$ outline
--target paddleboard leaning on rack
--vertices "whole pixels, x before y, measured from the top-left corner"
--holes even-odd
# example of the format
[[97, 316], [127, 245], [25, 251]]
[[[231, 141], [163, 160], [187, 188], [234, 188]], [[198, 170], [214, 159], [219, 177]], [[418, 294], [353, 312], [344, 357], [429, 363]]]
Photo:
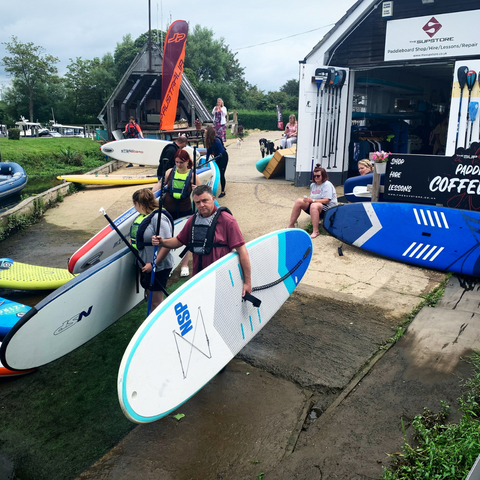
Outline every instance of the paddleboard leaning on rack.
[[[70, 258], [68, 264], [68, 271], [74, 273], [80, 273], [97, 264], [102, 260], [117, 252], [122, 249], [124, 245], [118, 235], [109, 224], [105, 227], [75, 252]], [[123, 235], [129, 238], [130, 229], [138, 213], [133, 206], [125, 212], [114, 220], [114, 223]], [[202, 183], [207, 183], [211, 182], [216, 183], [218, 191], [220, 174], [218, 167], [214, 162], [210, 162], [204, 167], [198, 169], [197, 173]], [[176, 224], [176, 228], [183, 228], [183, 224]], [[160, 192], [156, 191], [154, 196], [158, 198]]]
[[145, 321], [136, 332], [125, 352], [120, 366], [118, 378], [118, 394], [121, 407], [127, 418], [136, 423], [148, 423], [159, 419], [172, 412], [192, 396], [214, 377], [265, 325], [285, 302], [301, 280], [307, 269], [312, 255], [312, 240], [305, 231], [298, 229], [288, 229], [269, 234], [246, 244], [252, 267], [252, 294], [261, 300], [261, 305], [256, 307], [242, 299], [242, 274], [237, 253], [230, 253], [205, 269], [170, 295]]
[[49, 290], [58, 288], [75, 277], [67, 269], [53, 268], [26, 264], [7, 259], [0, 259], [0, 288], [16, 289], [21, 290]]
[[[116, 141], [108, 142], [100, 147], [102, 153], [112, 158], [123, 162], [158, 167], [161, 154], [163, 150], [171, 141], [152, 139], [125, 139]], [[193, 153], [194, 149], [186, 145], [185, 149], [193, 160]]]
[[476, 276], [480, 275], [480, 212], [414, 204], [384, 203], [358, 203], [343, 205], [329, 209], [325, 216], [323, 226], [333, 236], [346, 243], [379, 255], [398, 261], [425, 268]]

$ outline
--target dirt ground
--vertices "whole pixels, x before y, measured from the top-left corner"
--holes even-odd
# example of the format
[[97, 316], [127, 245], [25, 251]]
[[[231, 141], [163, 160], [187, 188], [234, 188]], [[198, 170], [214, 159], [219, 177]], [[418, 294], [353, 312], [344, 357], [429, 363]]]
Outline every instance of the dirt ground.
[[[178, 410], [187, 415], [179, 422], [171, 416], [149, 425], [138, 426], [113, 450], [79, 477], [83, 479], [120, 479], [124, 478], [163, 479], [254, 479], [263, 472], [270, 478], [300, 478], [367, 478], [365, 462], [388, 462], [388, 449], [374, 440], [382, 429], [392, 429], [391, 420], [376, 424], [376, 432], [356, 440], [371, 447], [368, 459], [363, 458], [365, 451], [350, 438], [344, 425], [357, 423], [363, 413], [351, 410], [342, 415], [341, 421], [328, 423], [328, 431], [320, 431], [322, 414], [329, 408], [375, 355], [379, 347], [394, 333], [393, 329], [445, 276], [439, 273], [389, 261], [363, 252], [326, 235], [315, 238], [312, 262], [301, 284], [281, 310], [228, 367]], [[103, 206], [113, 219], [131, 206], [131, 195], [138, 187], [106, 187], [90, 186], [48, 211], [40, 224], [1, 243], [2, 254], [22, 262], [64, 268], [70, 255], [106, 224], [98, 209]], [[237, 219], [246, 241], [286, 226], [294, 200], [308, 192], [307, 188], [298, 188], [282, 178], [267, 179], [254, 168], [261, 156], [258, 141], [262, 137], [279, 142], [279, 132], [259, 132], [251, 132], [239, 149], [235, 141], [229, 141], [226, 196], [218, 202], [228, 207]], [[338, 476], [322, 476], [316, 461], [315, 443], [321, 435], [340, 445], [351, 445], [340, 454], [349, 456], [348, 467]], [[135, 167], [121, 170], [130, 173], [151, 173], [152, 169]], [[298, 226], [305, 227], [309, 222], [309, 216], [302, 214]], [[369, 469], [368, 478], [379, 478], [381, 464], [373, 474]], [[398, 424], [395, 433], [399, 448], [402, 437]], [[376, 379], [378, 389], [382, 392], [383, 378]], [[374, 395], [367, 399], [374, 406]], [[297, 454], [302, 450], [309, 452], [304, 456]], [[337, 252], [341, 245], [343, 257]]]

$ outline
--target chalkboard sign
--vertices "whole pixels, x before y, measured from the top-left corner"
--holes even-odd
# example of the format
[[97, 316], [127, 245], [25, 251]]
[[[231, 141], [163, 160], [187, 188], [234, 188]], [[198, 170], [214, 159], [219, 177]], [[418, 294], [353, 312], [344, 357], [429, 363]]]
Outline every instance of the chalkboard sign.
[[480, 210], [480, 155], [458, 155], [450, 157], [427, 155], [392, 154], [388, 163], [385, 178], [385, 186], [384, 197], [386, 201], [402, 202], [426, 204], [439, 204], [449, 207], [470, 210]]

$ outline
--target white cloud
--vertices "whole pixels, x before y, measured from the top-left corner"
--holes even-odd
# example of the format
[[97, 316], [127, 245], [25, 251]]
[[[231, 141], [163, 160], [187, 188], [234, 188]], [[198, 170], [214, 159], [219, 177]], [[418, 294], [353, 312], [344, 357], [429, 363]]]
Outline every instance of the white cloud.
[[[239, 47], [237, 58], [245, 71], [245, 78], [250, 83], [265, 91], [277, 90], [287, 81], [298, 76], [298, 62], [303, 59], [331, 27], [322, 28], [314, 32], [287, 38], [291, 36], [337, 22], [353, 4], [355, 0], [280, 1], [268, 0], [259, 1], [245, 0], [238, 2], [201, 2], [197, 0], [151, 0], [151, 28], [163, 27], [172, 21], [180, 19], [188, 21], [191, 27], [197, 24], [212, 30], [217, 38], [222, 37], [233, 52]], [[20, 4], [8, 3], [2, 6], [2, 18], [0, 26], [0, 40], [7, 43], [14, 34], [23, 43], [31, 42], [44, 48], [46, 52], [59, 58], [59, 72], [64, 74], [70, 58], [80, 57], [90, 59], [114, 52], [116, 45], [127, 34], [131, 34], [134, 39], [148, 30], [148, 1], [118, 0], [103, 0], [95, 2], [62, 2], [47, 0], [40, 2], [28, 0]], [[8, 81], [4, 71], [0, 69], [0, 85], [5, 85]], [[2, 43], [0, 49], [0, 58], [8, 55]], [[273, 43], [260, 44], [278, 39], [284, 39]], [[252, 48], [242, 49], [252, 45], [259, 45]]]

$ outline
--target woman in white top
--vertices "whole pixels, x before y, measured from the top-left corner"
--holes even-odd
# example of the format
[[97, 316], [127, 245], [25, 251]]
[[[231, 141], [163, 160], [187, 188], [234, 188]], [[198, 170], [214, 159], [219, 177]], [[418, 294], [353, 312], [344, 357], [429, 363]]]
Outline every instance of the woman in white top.
[[220, 97], [217, 100], [217, 104], [212, 111], [212, 114], [214, 118], [214, 126], [217, 137], [218, 135], [222, 140], [224, 142], [226, 142], [226, 128], [228, 113], [223, 101]]
[[325, 213], [328, 209], [337, 205], [337, 197], [335, 189], [332, 183], [328, 179], [328, 174], [324, 168], [317, 164], [313, 172], [313, 182], [310, 186], [311, 193], [310, 197], [306, 196], [302, 198], [297, 199], [294, 205], [291, 215], [290, 222], [287, 228], [294, 228], [294, 225], [302, 210], [309, 214], [312, 220], [313, 232], [310, 238], [316, 238], [319, 234], [319, 220], [324, 217]]

